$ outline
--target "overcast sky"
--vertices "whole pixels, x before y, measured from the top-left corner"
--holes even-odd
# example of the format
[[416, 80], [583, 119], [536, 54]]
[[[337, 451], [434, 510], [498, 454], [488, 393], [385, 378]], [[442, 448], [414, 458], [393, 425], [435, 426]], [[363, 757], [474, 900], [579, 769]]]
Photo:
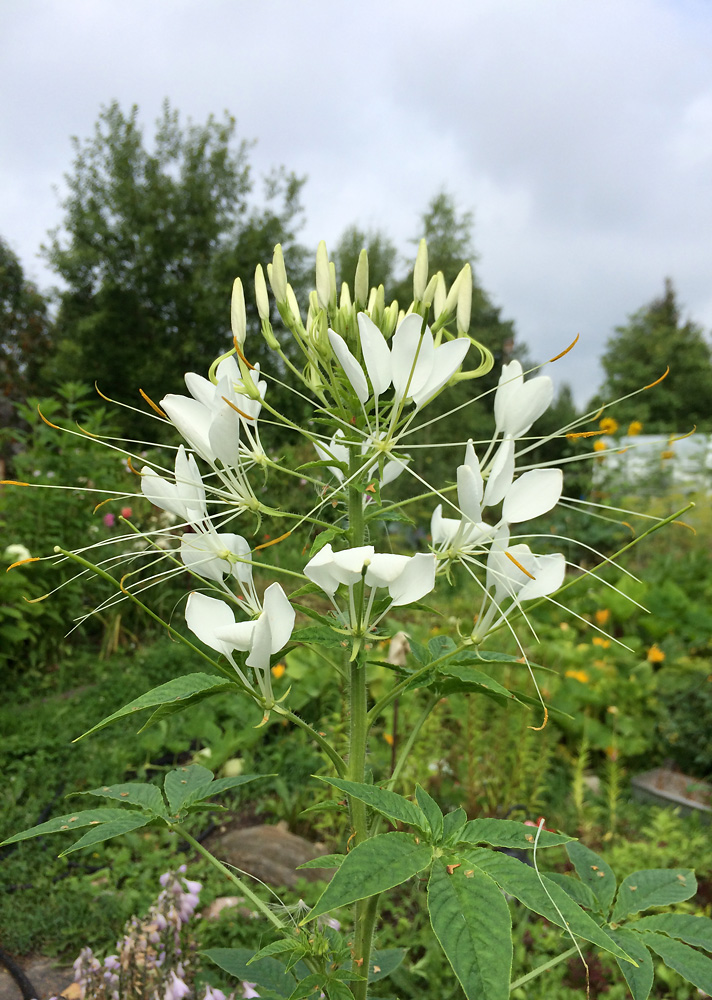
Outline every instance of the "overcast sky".
[[258, 140], [251, 159], [258, 174], [279, 163], [306, 175], [304, 242], [334, 244], [348, 223], [382, 227], [406, 253], [424, 207], [441, 187], [451, 193], [461, 208], [474, 210], [479, 279], [538, 359], [557, 353], [580, 332], [582, 344], [550, 373], [572, 384], [580, 402], [594, 391], [601, 376], [596, 362], [614, 326], [662, 292], [664, 276], [673, 277], [686, 314], [708, 329], [712, 326], [712, 2], [702, 0], [359, 0], [67, 0], [2, 0], [0, 7], [0, 233], [19, 255], [28, 275], [45, 288], [54, 280], [36, 255], [48, 229], [61, 221], [57, 190], [72, 161], [71, 135], [89, 137], [101, 106], [117, 98], [126, 111], [136, 102], [149, 135], [164, 98], [197, 123], [226, 109], [237, 118], [240, 136]]

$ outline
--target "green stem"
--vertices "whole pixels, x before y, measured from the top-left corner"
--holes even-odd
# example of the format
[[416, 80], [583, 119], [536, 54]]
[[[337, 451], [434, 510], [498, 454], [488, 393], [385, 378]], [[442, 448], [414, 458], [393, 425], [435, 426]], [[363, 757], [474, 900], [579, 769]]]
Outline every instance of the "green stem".
[[229, 879], [263, 916], [270, 921], [275, 928], [283, 930], [287, 927], [280, 918], [236, 875], [205, 848], [200, 842], [195, 839], [182, 827], [178, 824], [169, 824], [169, 828], [176, 832], [204, 857], [219, 871]]
[[552, 959], [548, 962], [538, 967], [519, 979], [511, 983], [509, 988], [510, 992], [524, 985], [546, 971], [556, 966], [578, 952], [578, 947], [573, 947]]
[[468, 643], [464, 643], [455, 649], [424, 665], [398, 683], [372, 707], [368, 714], [368, 724], [369, 728], [374, 724], [382, 712], [413, 682], [433, 668], [456, 655], [468, 646]]

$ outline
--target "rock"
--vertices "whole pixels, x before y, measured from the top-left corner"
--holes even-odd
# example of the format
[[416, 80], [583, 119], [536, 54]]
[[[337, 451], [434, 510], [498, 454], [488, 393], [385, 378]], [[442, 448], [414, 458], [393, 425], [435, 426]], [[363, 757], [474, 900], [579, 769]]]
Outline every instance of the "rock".
[[[37, 1000], [46, 1000], [51, 996], [59, 996], [73, 985], [74, 973], [72, 966], [62, 966], [57, 964], [56, 960], [39, 956], [27, 956], [29, 957], [14, 959], [36, 991]], [[4, 966], [0, 964], [0, 1000], [22, 1000], [22, 993], [17, 983]]]
[[310, 869], [300, 872], [295, 871], [300, 864], [326, 854], [327, 850], [323, 844], [315, 844], [289, 832], [284, 821], [274, 825], [264, 825], [231, 829], [212, 835], [206, 845], [218, 859], [259, 879], [272, 886], [293, 887], [300, 877], [312, 881], [329, 878], [333, 869]]

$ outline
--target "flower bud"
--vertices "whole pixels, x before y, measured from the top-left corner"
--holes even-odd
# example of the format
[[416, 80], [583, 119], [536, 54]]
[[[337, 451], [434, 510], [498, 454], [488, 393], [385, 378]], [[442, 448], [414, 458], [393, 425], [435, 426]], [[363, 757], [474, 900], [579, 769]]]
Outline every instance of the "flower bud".
[[466, 264], [461, 273], [462, 277], [457, 303], [457, 327], [458, 333], [466, 334], [469, 329], [471, 318], [472, 294], [472, 273], [470, 265]]
[[328, 309], [331, 293], [331, 281], [328, 254], [325, 241], [322, 240], [319, 244], [316, 256], [316, 288], [320, 307], [325, 310]]
[[428, 280], [428, 253], [426, 239], [421, 239], [418, 250], [413, 273], [413, 289], [415, 301], [422, 301]]
[[354, 286], [354, 299], [356, 304], [362, 308], [368, 302], [369, 296], [369, 269], [367, 252], [365, 248], [360, 252], [356, 270]]
[[302, 325], [301, 316], [298, 301], [291, 285], [287, 284], [286, 296], [288, 307], [296, 323], [300, 326]]
[[352, 306], [349, 287], [347, 283], [343, 281], [341, 289], [340, 301], [339, 305], [341, 310], [350, 310]]
[[439, 280], [440, 273], [432, 276], [425, 289], [423, 292], [421, 302], [427, 307], [432, 306]]
[[258, 313], [262, 322], [269, 321], [269, 299], [262, 265], [258, 264], [255, 273], [255, 294]]
[[436, 284], [433, 299], [434, 314], [436, 318], [440, 316], [444, 309], [447, 296], [447, 292], [443, 273], [441, 271], [436, 274]]
[[244, 293], [241, 280], [239, 277], [234, 280], [231, 301], [231, 327], [234, 338], [241, 350], [244, 346], [246, 335], [246, 317]]
[[281, 245], [277, 244], [274, 249], [273, 260], [271, 268], [268, 265], [268, 275], [272, 289], [278, 304], [282, 305], [286, 302], [287, 294], [287, 277]]

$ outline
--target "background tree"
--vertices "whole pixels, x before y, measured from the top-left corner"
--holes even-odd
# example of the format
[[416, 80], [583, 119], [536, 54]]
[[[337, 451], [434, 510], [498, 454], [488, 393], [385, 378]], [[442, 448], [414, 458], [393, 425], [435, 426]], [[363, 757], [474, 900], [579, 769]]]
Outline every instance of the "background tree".
[[[150, 149], [146, 146], [135, 106], [127, 115], [115, 102], [101, 112], [92, 137], [84, 141], [74, 138], [75, 161], [66, 181], [70, 192], [64, 202], [65, 222], [52, 235], [44, 255], [67, 286], [61, 295], [57, 324], [57, 348], [51, 361], [51, 374], [58, 380], [82, 378], [96, 380], [105, 394], [133, 402], [139, 386], [153, 398], [183, 390], [182, 375], [187, 369], [205, 373], [212, 360], [230, 347], [229, 306], [233, 278], [239, 273], [245, 281], [248, 303], [252, 298], [250, 286], [256, 264], [270, 258], [275, 242], [282, 242], [291, 273], [297, 273], [303, 256], [295, 237], [301, 211], [299, 196], [303, 180], [280, 168], [266, 179], [262, 204], [255, 204], [246, 141], [237, 141], [235, 120], [226, 115], [222, 122], [210, 117], [204, 125], [181, 125], [178, 114], [166, 102]], [[256, 312], [249, 312], [256, 336], [250, 338], [250, 360], [258, 362], [266, 350], [257, 325]]]
[[19, 260], [7, 243], [0, 237], [0, 426], [4, 429], [0, 441], [0, 465], [5, 465], [12, 452], [15, 430], [20, 422], [15, 413], [15, 405], [30, 395], [42, 391], [42, 367], [52, 344], [52, 324], [49, 316], [47, 300], [25, 276]]
[[634, 420], [642, 421], [645, 432], [656, 433], [683, 432], [695, 425], [701, 430], [712, 431], [712, 352], [701, 327], [689, 320], [684, 321], [672, 281], [668, 278], [665, 282], [663, 295], [630, 316], [628, 324], [616, 328], [615, 334], [609, 339], [601, 361], [606, 377], [598, 395], [591, 403], [595, 406], [600, 400], [618, 398], [657, 381], [668, 366], [671, 370], [664, 381], [650, 390], [618, 404], [612, 414], [621, 424]]

